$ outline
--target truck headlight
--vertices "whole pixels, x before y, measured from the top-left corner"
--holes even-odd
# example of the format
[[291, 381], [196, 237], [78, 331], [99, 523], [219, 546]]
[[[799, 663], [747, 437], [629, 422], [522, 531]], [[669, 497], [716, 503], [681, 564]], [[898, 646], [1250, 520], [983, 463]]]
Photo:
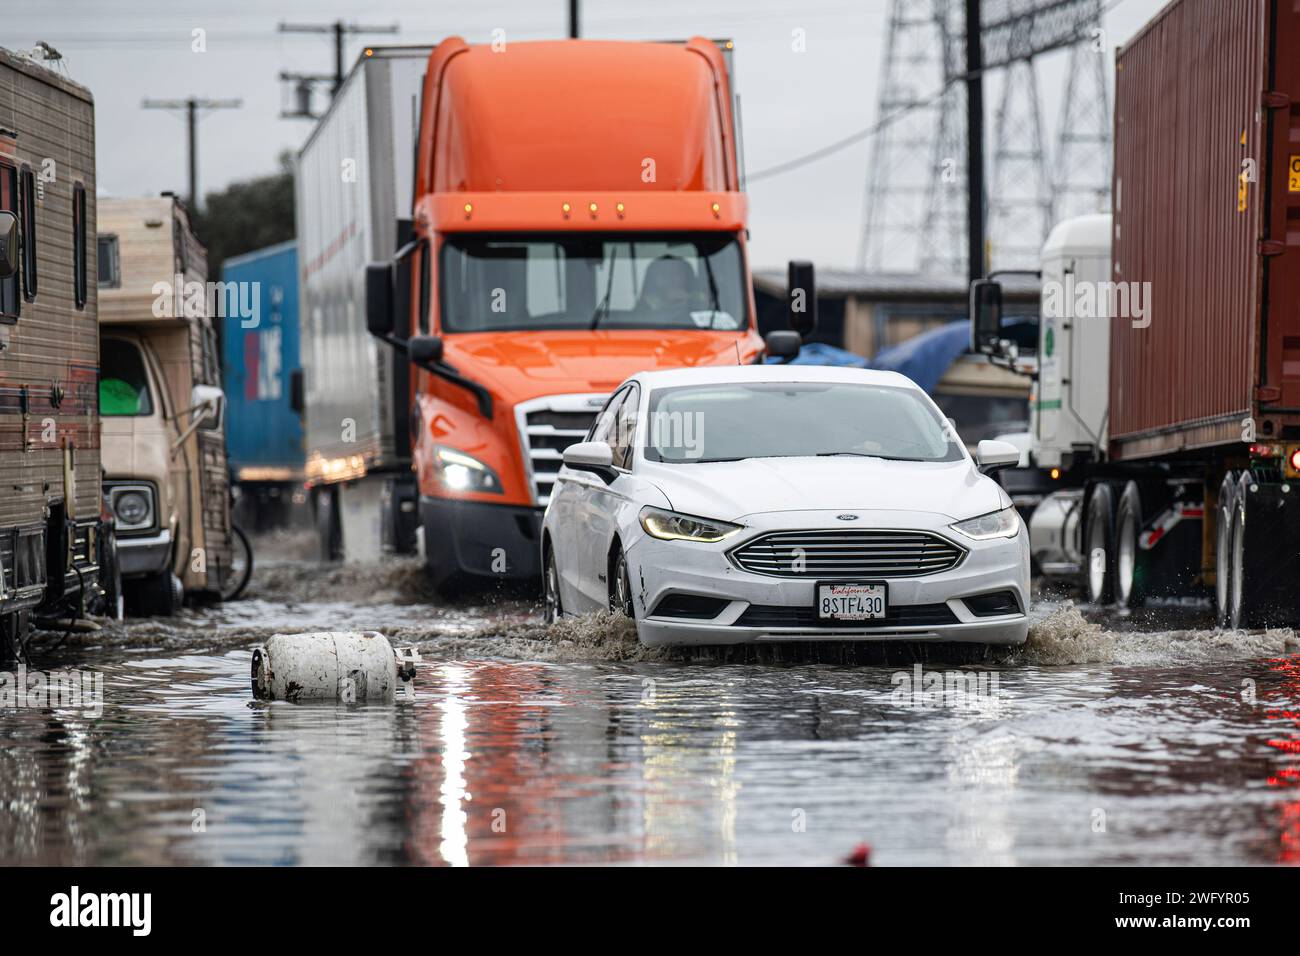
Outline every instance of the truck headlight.
[[499, 478], [493, 470], [481, 461], [465, 453], [442, 446], [436, 446], [434, 457], [435, 470], [441, 482], [450, 492], [475, 492], [501, 494], [503, 489]]
[[152, 526], [154, 522], [154, 510], [152, 493], [142, 488], [114, 489], [110, 490], [109, 505], [120, 529], [125, 530], [136, 530]]
[[984, 540], [1014, 537], [1019, 530], [1020, 520], [1015, 508], [1011, 506], [1001, 510], [955, 523], [949, 526], [955, 531], [973, 540]]
[[720, 541], [736, 533], [742, 526], [726, 522], [692, 516], [647, 506], [639, 513], [640, 523], [648, 535], [663, 540], [684, 540], [711, 543]]

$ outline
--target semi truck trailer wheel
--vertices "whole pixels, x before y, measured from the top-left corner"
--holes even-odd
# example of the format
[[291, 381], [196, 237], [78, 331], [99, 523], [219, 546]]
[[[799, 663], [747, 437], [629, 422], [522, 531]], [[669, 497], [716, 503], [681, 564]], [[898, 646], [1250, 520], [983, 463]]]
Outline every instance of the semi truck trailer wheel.
[[1108, 605], [1114, 601], [1115, 559], [1114, 535], [1115, 512], [1114, 492], [1110, 484], [1102, 482], [1094, 486], [1088, 502], [1084, 535], [1085, 574], [1089, 601], [1096, 605]]
[[1240, 472], [1231, 469], [1224, 477], [1219, 488], [1215, 512], [1216, 526], [1216, 625], [1221, 628], [1231, 628], [1230, 595], [1233, 559], [1232, 548], [1232, 526], [1236, 504], [1237, 484], [1240, 478]]
[[1140, 538], [1143, 525], [1141, 496], [1136, 482], [1130, 481], [1125, 485], [1117, 507], [1115, 526], [1115, 571], [1114, 596], [1118, 604], [1127, 608], [1141, 608], [1145, 602], [1146, 595], [1143, 553], [1140, 547]]

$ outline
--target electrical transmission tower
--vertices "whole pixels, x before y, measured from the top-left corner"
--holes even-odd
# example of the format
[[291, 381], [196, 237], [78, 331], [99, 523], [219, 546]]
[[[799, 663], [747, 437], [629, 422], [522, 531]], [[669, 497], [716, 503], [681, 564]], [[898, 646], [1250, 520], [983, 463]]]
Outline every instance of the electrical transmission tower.
[[865, 229], [859, 251], [859, 265], [875, 272], [915, 271], [923, 255], [922, 230], [929, 211], [936, 172], [934, 164], [940, 121], [948, 106], [947, 97], [936, 98], [945, 85], [945, 26], [950, 0], [891, 0], [888, 32], [880, 82], [878, 121], [888, 123], [875, 137], [865, 198]]
[[[1043, 240], [1053, 224], [1068, 215], [1104, 208], [1109, 198], [1111, 133], [1106, 57], [1099, 35], [1103, 0], [984, 0], [981, 36], [984, 71], [1001, 73], [1002, 89], [995, 117], [992, 174], [988, 189], [988, 240], [992, 268], [1035, 267]], [[966, 273], [966, 108], [964, 83], [964, 4], [958, 0], [891, 0], [877, 120], [885, 124], [875, 139], [869, 168], [859, 266], [868, 270], [960, 274]], [[1035, 61], [1040, 55], [1069, 48], [1071, 52], [1061, 113], [1054, 167], [1050, 167]]]
[[1109, 82], [1106, 65], [1108, 48], [1100, 29], [1100, 0], [1096, 0], [1098, 32], [1072, 47], [1059, 120], [1055, 168], [1056, 172], [1054, 218], [1056, 222], [1078, 215], [1110, 211], [1113, 156]]

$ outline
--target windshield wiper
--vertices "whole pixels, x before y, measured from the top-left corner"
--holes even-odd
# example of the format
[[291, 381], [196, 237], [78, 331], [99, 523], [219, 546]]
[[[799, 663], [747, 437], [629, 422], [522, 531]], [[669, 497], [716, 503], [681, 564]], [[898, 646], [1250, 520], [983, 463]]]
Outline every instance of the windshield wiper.
[[925, 461], [925, 459], [891, 456], [849, 451], [837, 451], [831, 452], [816, 453], [815, 457], [823, 457], [846, 456], [869, 458], [888, 461], [919, 462]]
[[617, 245], [611, 245], [610, 249], [611, 253], [610, 258], [609, 271], [605, 293], [592, 316], [590, 323], [590, 330], [596, 330], [601, 321], [608, 315], [614, 274], [614, 267], [617, 255]]

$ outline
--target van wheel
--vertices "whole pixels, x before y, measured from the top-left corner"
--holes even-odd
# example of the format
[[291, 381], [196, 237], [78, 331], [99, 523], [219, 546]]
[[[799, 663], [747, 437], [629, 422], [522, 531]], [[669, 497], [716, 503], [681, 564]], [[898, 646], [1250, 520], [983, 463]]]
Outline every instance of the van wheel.
[[1118, 505], [1115, 526], [1114, 590], [1117, 603], [1126, 608], [1141, 608], [1145, 601], [1144, 574], [1140, 541], [1142, 523], [1141, 497], [1136, 483], [1130, 481], [1125, 486]]
[[1236, 507], [1237, 485], [1240, 475], [1235, 471], [1229, 471], [1220, 485], [1216, 509], [1216, 625], [1222, 629], [1231, 627], [1231, 597], [1233, 556], [1232, 527]]
[[630, 619], [635, 620], [635, 612], [633, 600], [633, 594], [626, 559], [620, 546], [611, 560], [610, 579], [610, 611], [622, 614]]
[[544, 612], [544, 623], [549, 626], [554, 623], [563, 615], [563, 611], [559, 589], [558, 572], [552, 548], [548, 545], [544, 551], [543, 582]]
[[1095, 487], [1089, 500], [1086, 516], [1085, 551], [1087, 589], [1089, 601], [1095, 605], [1108, 605], [1114, 601], [1115, 560], [1114, 533], [1114, 493], [1109, 483], [1099, 483]]
[[160, 573], [126, 583], [125, 593], [127, 610], [133, 616], [173, 616], [183, 605], [183, 586], [179, 578], [168, 570]]
[[253, 570], [253, 553], [251, 544], [246, 534], [239, 526], [232, 524], [232, 563], [228, 569], [221, 595], [223, 601], [235, 601], [242, 595], [250, 580]]

